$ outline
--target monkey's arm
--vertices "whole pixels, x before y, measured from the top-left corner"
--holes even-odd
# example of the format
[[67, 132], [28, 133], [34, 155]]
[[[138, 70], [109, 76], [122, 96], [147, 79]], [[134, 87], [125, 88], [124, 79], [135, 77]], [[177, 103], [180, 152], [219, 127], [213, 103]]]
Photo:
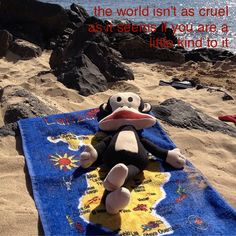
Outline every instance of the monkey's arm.
[[93, 163], [102, 159], [102, 154], [105, 150], [109, 144], [112, 138], [113, 137], [109, 136], [103, 139], [99, 142], [97, 144], [93, 145], [90, 144], [85, 146], [85, 150], [81, 153], [80, 158], [80, 163], [81, 167], [86, 168], [90, 167]]
[[106, 137], [97, 143], [93, 145], [93, 146], [97, 152], [98, 156], [99, 159], [103, 153], [106, 149], [111, 141], [112, 137], [113, 136], [108, 136]]
[[147, 151], [148, 151], [155, 156], [159, 157], [160, 158], [164, 161], [171, 165], [172, 167], [179, 168], [183, 168], [186, 162], [184, 155], [181, 154], [179, 150], [180, 149], [167, 150], [157, 146], [150, 141], [145, 138], [141, 138], [141, 141]]
[[160, 158], [164, 161], [166, 161], [167, 156], [168, 154], [168, 150], [162, 148], [153, 143], [147, 139], [145, 138], [141, 138], [140, 140], [143, 145], [147, 151], [151, 153], [151, 154]]

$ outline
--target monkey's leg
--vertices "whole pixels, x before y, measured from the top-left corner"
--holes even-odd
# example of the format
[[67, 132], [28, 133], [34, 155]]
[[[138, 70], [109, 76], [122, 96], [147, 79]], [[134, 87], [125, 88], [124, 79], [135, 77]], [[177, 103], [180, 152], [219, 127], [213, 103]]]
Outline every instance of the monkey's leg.
[[131, 179], [136, 176], [136, 175], [140, 173], [140, 172], [139, 168], [135, 167], [137, 166], [131, 165], [126, 166], [128, 167], [128, 173], [127, 180]]
[[119, 188], [107, 195], [105, 203], [107, 212], [110, 214], [117, 214], [120, 210], [125, 208], [128, 204], [130, 200], [130, 192], [127, 188], [121, 187], [125, 182], [127, 180], [132, 178], [137, 175], [140, 171], [138, 168], [132, 165], [125, 166], [124, 164], [116, 164], [118, 165], [114, 166], [108, 174], [106, 178], [103, 183], [106, 189], [110, 188], [110, 189], [115, 186], [120, 186]]
[[106, 190], [111, 191], [113, 191], [120, 188], [122, 186], [123, 186], [128, 175], [129, 170], [127, 166], [121, 163], [116, 165], [109, 171], [109, 172], [104, 181], [103, 184]]
[[122, 187], [122, 188], [117, 189], [109, 194], [106, 198], [105, 207], [106, 205], [106, 211], [110, 214], [116, 214], [121, 210], [125, 208], [128, 204], [130, 200], [130, 191], [126, 188]]

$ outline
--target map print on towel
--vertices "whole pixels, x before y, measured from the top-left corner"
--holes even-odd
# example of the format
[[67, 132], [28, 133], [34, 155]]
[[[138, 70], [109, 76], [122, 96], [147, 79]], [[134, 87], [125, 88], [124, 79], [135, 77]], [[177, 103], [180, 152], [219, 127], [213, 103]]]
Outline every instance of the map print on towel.
[[86, 221], [97, 225], [101, 225], [105, 230], [118, 231], [120, 235], [145, 235], [146, 233], [150, 233], [171, 231], [171, 227], [166, 220], [155, 212], [155, 208], [158, 203], [166, 197], [166, 194], [162, 186], [170, 179], [170, 173], [160, 172], [160, 164], [155, 161], [151, 161], [147, 169], [133, 180], [127, 183], [127, 186], [131, 192], [131, 201], [127, 207], [119, 213], [121, 215], [107, 215], [104, 204], [101, 204], [101, 200], [104, 190], [101, 179], [104, 179], [106, 174], [100, 167], [86, 174], [86, 178], [88, 185], [88, 187], [84, 195], [80, 198], [78, 208], [81, 219], [82, 218]]
[[65, 133], [67, 134], [62, 134], [55, 136], [50, 136], [46, 139], [49, 139], [47, 140], [53, 143], [63, 142], [68, 144], [68, 146], [69, 150], [76, 151], [78, 151], [80, 147], [86, 144], [92, 143], [91, 142], [93, 135], [77, 135], [73, 133]]

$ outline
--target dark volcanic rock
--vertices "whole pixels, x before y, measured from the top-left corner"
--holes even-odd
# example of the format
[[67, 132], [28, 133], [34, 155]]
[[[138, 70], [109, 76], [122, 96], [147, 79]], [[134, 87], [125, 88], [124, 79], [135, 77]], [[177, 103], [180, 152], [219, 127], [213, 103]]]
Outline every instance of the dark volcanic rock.
[[[150, 27], [149, 29], [145, 27], [140, 24], [136, 24], [131, 22], [120, 22], [118, 21], [117, 23], [113, 22], [112, 32], [108, 32], [111, 42], [116, 41], [120, 41], [124, 36], [127, 40], [127, 37], [134, 36], [140, 36], [146, 43], [150, 43], [150, 38], [155, 39], [160, 39], [158, 40], [164, 39], [169, 41], [171, 40], [173, 45], [178, 43], [177, 42], [177, 38], [174, 34], [172, 29], [171, 28], [167, 28], [163, 30], [162, 24], [155, 29], [152, 33]], [[159, 47], [165, 48], [165, 46], [159, 44]], [[111, 22], [107, 22], [108, 25]]]
[[94, 94], [98, 92], [105, 91], [107, 88], [107, 82], [105, 78], [101, 72], [99, 70], [90, 60], [86, 55], [82, 54], [80, 57], [76, 58], [76, 67], [73, 68], [61, 74], [58, 78], [58, 80], [68, 87], [71, 88], [78, 90], [81, 95], [87, 96], [91, 94]]
[[6, 124], [15, 122], [16, 121], [23, 118], [34, 117], [34, 113], [33, 112], [30, 108], [30, 106], [25, 106], [25, 104], [19, 103], [20, 104], [16, 104], [10, 105], [8, 106], [4, 116], [4, 121]]
[[87, 42], [85, 45], [84, 52], [90, 59], [99, 69], [103, 75], [104, 75], [108, 82], [115, 82], [121, 80], [133, 80], [134, 78], [132, 71], [126, 66], [121, 63], [112, 53], [112, 52], [107, 46], [93, 42]]
[[94, 32], [88, 32], [88, 25], [83, 25], [77, 29], [71, 37], [70, 40], [69, 44], [67, 46], [65, 53], [65, 59], [72, 57], [81, 53], [84, 47], [86, 42], [89, 41], [98, 43], [109, 44], [109, 40], [107, 36], [102, 32], [92, 33]]
[[59, 70], [56, 68], [59, 68], [62, 64], [63, 63], [64, 49], [63, 47], [59, 47], [55, 46], [55, 48], [51, 54], [49, 61], [50, 67], [54, 70]]
[[232, 56], [229, 58], [231, 61], [236, 63], [236, 55]]
[[85, 9], [86, 8], [84, 8], [81, 6], [74, 3], [70, 6], [70, 9], [76, 13], [79, 17], [83, 18], [83, 22], [85, 20], [89, 17], [89, 15]]
[[215, 119], [201, 112], [184, 101], [172, 98], [165, 101], [157, 106], [153, 106], [153, 112], [156, 117], [174, 126], [189, 129], [197, 129], [207, 131], [205, 130], [213, 131], [217, 131], [236, 137], [236, 128], [233, 127], [221, 121]]
[[3, 113], [3, 117], [5, 125], [0, 128], [0, 135], [12, 135], [17, 129], [16, 123], [19, 119], [31, 117], [42, 116], [59, 112], [58, 110], [50, 108], [50, 107], [36, 97], [30, 92], [19, 86], [8, 86], [0, 90], [0, 102], [2, 109]]
[[14, 53], [18, 55], [23, 59], [32, 59], [30, 58], [41, 56], [42, 52], [41, 48], [38, 46], [34, 44], [24, 40], [20, 39], [16, 39], [12, 44], [10, 48], [10, 50]]
[[102, 26], [105, 26], [105, 23], [100, 19], [94, 16], [90, 16], [92, 17], [88, 17], [84, 23], [87, 25], [93, 25], [98, 24]]
[[86, 20], [82, 18], [82, 20], [78, 15], [78, 14], [71, 10], [67, 9], [66, 11], [70, 21], [76, 23], [76, 24], [78, 23], [82, 23]]
[[76, 23], [74, 24], [83, 23], [85, 22], [88, 17], [89, 19], [89, 14], [87, 12], [83, 7], [74, 3], [70, 6], [70, 11], [68, 8], [67, 12], [70, 21]]
[[150, 34], [151, 37], [162, 39], [160, 38], [167, 38], [165, 39], [170, 40], [174, 43], [172, 44], [177, 44], [177, 38], [174, 34], [172, 29], [170, 28], [166, 28], [165, 32], [163, 32], [163, 27], [164, 29], [163, 24], [165, 23], [160, 24], [158, 27], [157, 27], [155, 31]]
[[[60, 81], [67, 86], [78, 90], [80, 94], [82, 94], [86, 96], [100, 91], [104, 91], [108, 87], [107, 82], [114, 82], [120, 80], [125, 80], [134, 79], [132, 71], [126, 66], [121, 63], [116, 54], [109, 46], [109, 40], [106, 34], [99, 32], [94, 33], [88, 32], [88, 24], [83, 24], [70, 36], [67, 47], [56, 47], [50, 58], [50, 65]], [[89, 84], [91, 88], [89, 92]], [[91, 66], [92, 70], [89, 70]], [[90, 19], [89, 17], [86, 21]]]
[[14, 39], [23, 39], [27, 41], [31, 42], [38, 45], [43, 48], [44, 48], [49, 41], [50, 41], [48, 37], [45, 34], [45, 33], [39, 25], [37, 25], [33, 22], [26, 22], [24, 23], [19, 24], [15, 23], [9, 23], [2, 26], [3, 27], [9, 31], [13, 36]]
[[185, 55], [185, 60], [188, 61], [203, 62], [201, 61], [210, 62], [216, 63], [214, 62], [218, 61], [222, 61], [233, 56], [234, 54], [228, 51], [221, 49], [202, 48], [200, 49], [192, 50], [187, 52]]
[[119, 45], [120, 42], [124, 40], [133, 39], [134, 35], [128, 32], [129, 33], [124, 32], [120, 33], [118, 32], [114, 32], [116, 33], [112, 33], [109, 38], [112, 46], [116, 47], [114, 48], [118, 47], [115, 45]]
[[5, 111], [4, 118], [5, 125], [6, 124], [16, 122], [18, 119], [38, 116], [42, 116], [55, 113], [59, 111], [50, 108], [43, 102], [36, 97], [30, 92], [19, 86], [8, 86], [3, 89], [2, 89], [0, 93], [2, 94], [0, 99], [1, 105]]
[[185, 62], [185, 59], [183, 54], [177, 51], [171, 50], [167, 48], [151, 48], [148, 43], [145, 42], [141, 37], [137, 36], [121, 41], [114, 47], [119, 51], [120, 51], [122, 55], [124, 58], [133, 59], [147, 58], [148, 59], [157, 59], [161, 61], [171, 61], [181, 63]]
[[0, 30], [0, 57], [1, 57], [5, 56], [8, 49], [13, 39], [13, 37], [8, 31], [4, 30]]
[[9, 23], [17, 24], [21, 24], [27, 22], [31, 22], [35, 24], [40, 26], [44, 32], [45, 32], [49, 35], [54, 35], [62, 32], [65, 28], [68, 22], [68, 17], [65, 10], [60, 6], [55, 4], [45, 3], [33, 0], [20, 0], [22, 1], [14, 0], [1, 0], [0, 9], [0, 18], [1, 24], [11, 24]]
[[50, 49], [51, 41], [55, 41], [58, 36], [60, 35], [70, 22], [69, 18], [65, 9], [60, 6], [55, 4], [45, 3], [39, 1], [31, 0], [0, 0], [0, 28], [8, 30], [12, 34], [15, 39], [23, 39], [38, 45], [42, 48], [46, 48]]
[[10, 123], [5, 125], [1, 127], [0, 128], [0, 137], [3, 136], [11, 135], [12, 136], [18, 136], [20, 134], [17, 122], [13, 122], [15, 123]]
[[109, 40], [105, 34], [103, 33], [94, 33], [88, 32], [88, 26], [86, 25], [81, 25], [70, 37], [70, 38], [65, 45], [57, 44], [51, 55], [50, 60], [49, 62], [52, 69], [56, 69], [60, 67], [62, 63], [82, 53], [83, 47], [84, 49], [85, 42], [90, 41], [91, 41], [99, 43], [107, 43], [108, 45]]

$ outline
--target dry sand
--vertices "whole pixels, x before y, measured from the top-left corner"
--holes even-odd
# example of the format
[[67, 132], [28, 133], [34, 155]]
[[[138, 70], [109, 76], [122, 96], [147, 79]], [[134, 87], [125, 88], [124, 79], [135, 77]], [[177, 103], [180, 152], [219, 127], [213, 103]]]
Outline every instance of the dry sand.
[[[111, 95], [118, 91], [131, 91], [136, 92], [142, 96], [145, 100], [155, 104], [162, 102], [166, 99], [173, 97], [178, 98], [190, 103], [202, 111], [211, 116], [216, 118], [220, 115], [227, 114], [232, 114], [236, 112], [236, 101], [222, 101], [222, 93], [218, 92], [211, 93], [205, 90], [197, 90], [193, 89], [181, 90], [176, 90], [171, 87], [162, 87], [158, 86], [160, 79], [168, 80], [174, 76], [189, 77], [198, 77], [202, 83], [210, 85], [218, 85], [228, 88], [236, 100], [236, 67], [229, 62], [219, 62], [214, 67], [206, 63], [187, 63], [181, 66], [169, 63], [145, 62], [127, 62], [125, 63], [133, 69], [135, 77], [135, 81], [120, 82], [111, 86], [109, 90], [86, 98], [77, 94], [77, 92], [67, 88], [56, 80], [54, 76], [50, 74], [46, 74], [39, 80], [35, 75], [41, 71], [46, 71], [50, 69], [48, 64], [50, 52], [44, 52], [40, 58], [33, 59], [29, 61], [22, 61], [13, 54], [9, 53], [6, 58], [0, 59], [0, 86], [4, 87], [8, 85], [20, 85], [34, 93], [38, 98], [62, 112], [68, 112], [88, 108], [92, 108], [105, 101]], [[0, 225], [0, 235], [36, 235], [41, 233], [38, 218], [38, 214], [33, 201], [29, 178], [25, 166], [24, 158], [19, 140], [15, 141], [15, 137], [9, 136], [0, 139]], [[191, 162], [207, 177], [210, 182], [223, 196], [232, 206], [236, 207], [236, 139], [227, 135], [216, 132], [205, 132], [197, 130], [189, 130], [172, 127], [167, 124], [162, 122], [165, 129], [173, 140]], [[0, 108], [0, 126], [4, 125], [2, 118], [4, 112]]]

